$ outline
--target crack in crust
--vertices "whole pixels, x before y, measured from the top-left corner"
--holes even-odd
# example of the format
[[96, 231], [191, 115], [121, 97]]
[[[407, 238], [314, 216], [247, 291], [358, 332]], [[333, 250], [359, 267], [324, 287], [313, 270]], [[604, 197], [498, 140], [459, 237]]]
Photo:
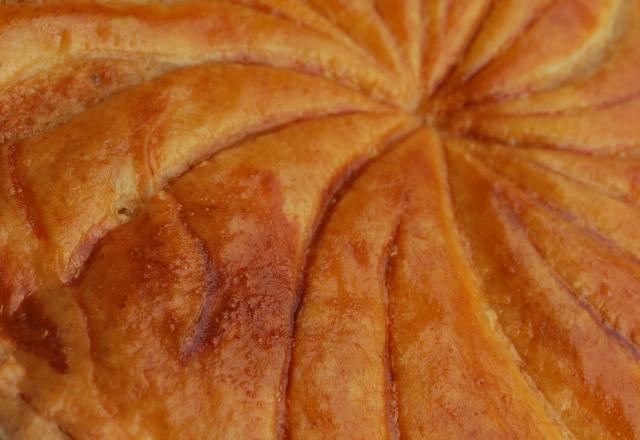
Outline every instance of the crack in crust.
[[211, 326], [223, 305], [222, 303], [223, 299], [219, 298], [216, 291], [220, 288], [217, 278], [213, 261], [205, 242], [189, 225], [189, 223], [185, 220], [182, 206], [180, 206], [178, 216], [183, 226], [192, 237], [196, 240], [199, 251], [202, 256], [204, 269], [204, 296], [200, 309], [195, 316], [197, 316], [191, 336], [181, 344], [181, 357], [183, 361], [188, 361], [190, 357], [194, 355], [204, 347]]
[[[398, 423], [398, 404], [396, 384], [396, 374], [394, 370], [393, 362], [390, 355], [392, 334], [391, 330], [389, 312], [389, 298], [392, 294], [392, 283], [394, 266], [397, 255], [400, 232], [402, 227], [402, 218], [404, 214], [404, 208], [402, 208], [388, 244], [385, 248], [381, 273], [381, 277], [384, 281], [384, 297], [385, 313], [387, 321], [385, 336], [385, 342], [384, 361], [386, 377], [386, 391], [388, 427], [390, 440], [400, 440], [400, 429]], [[406, 195], [401, 198], [403, 206], [406, 203]]]

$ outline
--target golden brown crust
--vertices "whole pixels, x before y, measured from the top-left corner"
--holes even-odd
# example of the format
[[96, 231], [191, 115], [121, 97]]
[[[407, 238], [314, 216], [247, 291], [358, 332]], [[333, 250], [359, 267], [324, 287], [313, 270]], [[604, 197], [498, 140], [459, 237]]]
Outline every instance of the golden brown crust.
[[404, 0], [48, 1], [0, 2], [0, 439], [133, 438], [640, 438], [640, 142], [638, 97], [640, 6], [639, 0], [436, 1]]

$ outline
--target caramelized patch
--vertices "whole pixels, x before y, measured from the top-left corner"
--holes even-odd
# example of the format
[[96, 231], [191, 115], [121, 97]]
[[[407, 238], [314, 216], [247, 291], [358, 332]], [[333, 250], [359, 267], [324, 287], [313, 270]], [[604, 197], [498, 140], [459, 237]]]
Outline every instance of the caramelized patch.
[[[98, 245], [82, 276], [74, 286], [77, 297], [87, 316], [97, 384], [111, 408], [123, 418], [142, 413], [142, 425], [153, 428], [157, 420], [164, 420], [160, 435], [168, 432], [204, 435], [207, 424], [192, 425], [188, 414], [169, 415], [174, 401], [195, 414], [209, 413], [219, 421], [232, 406], [240, 414], [253, 414], [273, 399], [278, 388], [289, 344], [289, 331], [299, 252], [293, 247], [298, 233], [283, 214], [283, 196], [277, 177], [269, 172], [242, 168], [229, 173], [198, 167], [177, 181], [171, 189], [172, 195], [165, 194], [153, 200], [130, 222], [109, 233]], [[261, 424], [246, 428], [262, 430], [269, 425]], [[228, 426], [223, 424], [216, 428], [223, 433]], [[135, 409], [129, 403], [135, 400]]]
[[[295, 274], [294, 245], [296, 233], [282, 211], [284, 201], [277, 177], [268, 172], [249, 168], [239, 168], [229, 173], [223, 180], [208, 178], [201, 173], [196, 184], [190, 187], [185, 181], [192, 180], [188, 177], [174, 186], [173, 193], [184, 207], [184, 220], [191, 230], [203, 239], [211, 253], [213, 264], [219, 269], [217, 273], [218, 298], [209, 309], [210, 316], [202, 319], [209, 329], [209, 337], [201, 340], [215, 344], [228, 328], [237, 325], [248, 325], [256, 330], [271, 328], [273, 333], [260, 335], [256, 340], [246, 340], [247, 345], [259, 342], [265, 348], [276, 342], [270, 338], [282, 339], [286, 336], [284, 323], [289, 319]], [[212, 181], [209, 187], [205, 186], [206, 179]], [[280, 308], [288, 302], [288, 307]], [[250, 307], [259, 307], [252, 311]], [[196, 346], [194, 350], [202, 349]]]
[[[210, 301], [215, 278], [207, 250], [199, 239], [190, 232], [180, 219], [180, 207], [169, 197], [163, 194], [162, 198], [151, 201], [138, 216], [128, 223], [116, 229], [99, 242], [82, 275], [74, 284], [78, 294], [78, 299], [87, 314], [91, 335], [108, 337], [109, 333], [118, 333], [131, 325], [141, 326], [150, 329], [155, 327], [162, 343], [172, 356], [178, 357], [196, 340], [200, 339], [196, 324], [202, 320], [202, 312]], [[94, 352], [99, 355], [101, 343], [94, 339]], [[110, 331], [101, 327], [110, 321]], [[95, 327], [96, 320], [104, 324]], [[110, 261], [119, 261], [118, 265], [113, 265]]]
[[4, 319], [5, 328], [12, 339], [20, 348], [44, 359], [59, 373], [66, 373], [68, 368], [65, 349], [60, 339], [58, 328], [45, 313], [41, 304], [32, 296], [28, 296], [22, 302], [16, 312]]

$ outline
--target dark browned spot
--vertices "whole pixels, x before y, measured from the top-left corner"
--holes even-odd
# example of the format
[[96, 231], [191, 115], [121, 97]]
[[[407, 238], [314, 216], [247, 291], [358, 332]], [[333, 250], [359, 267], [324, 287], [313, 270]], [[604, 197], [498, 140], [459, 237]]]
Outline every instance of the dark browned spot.
[[97, 87], [101, 85], [102, 81], [102, 77], [100, 74], [96, 73], [95, 73], [91, 75], [91, 82]]
[[41, 304], [32, 296], [28, 296], [21, 304], [15, 313], [5, 318], [5, 324], [7, 331], [14, 342], [22, 349], [48, 361], [52, 368], [61, 373], [67, 373], [68, 367], [64, 347], [61, 341], [58, 328], [46, 315]]

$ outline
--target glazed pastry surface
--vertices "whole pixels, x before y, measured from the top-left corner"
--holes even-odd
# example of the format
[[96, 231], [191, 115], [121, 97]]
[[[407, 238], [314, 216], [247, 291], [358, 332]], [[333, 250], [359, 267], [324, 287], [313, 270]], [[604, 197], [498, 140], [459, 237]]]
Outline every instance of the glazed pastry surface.
[[216, 1], [0, 1], [0, 439], [456, 439], [461, 438], [640, 439], [640, 29], [640, 0], [225, 0]]

